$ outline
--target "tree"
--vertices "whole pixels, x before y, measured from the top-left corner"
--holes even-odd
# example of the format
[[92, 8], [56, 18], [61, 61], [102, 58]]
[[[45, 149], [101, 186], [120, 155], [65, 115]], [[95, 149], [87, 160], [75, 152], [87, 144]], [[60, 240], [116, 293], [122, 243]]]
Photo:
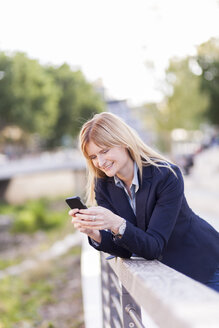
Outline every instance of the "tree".
[[53, 147], [61, 145], [63, 136], [68, 136], [75, 137], [84, 121], [88, 119], [93, 114], [102, 111], [104, 107], [102, 100], [90, 83], [87, 82], [81, 71], [73, 72], [68, 64], [64, 64], [59, 67], [47, 67], [41, 66], [37, 60], [30, 59], [23, 53], [16, 53], [9, 56], [0, 51], [0, 129], [12, 125], [16, 125], [24, 131], [28, 133], [37, 133], [44, 142], [45, 146]]
[[0, 100], [1, 98], [0, 105], [0, 129], [2, 129], [13, 121], [13, 113], [12, 109], [15, 101], [11, 86], [12, 84], [12, 59], [5, 54], [4, 52], [0, 52]]
[[208, 41], [202, 44], [198, 48], [198, 53], [197, 60], [202, 70], [201, 77], [201, 90], [209, 97], [209, 101], [206, 113], [206, 117], [211, 123], [219, 125], [219, 39], [213, 38]]
[[100, 96], [96, 93], [91, 84], [86, 81], [81, 71], [72, 71], [68, 64], [64, 64], [58, 68], [52, 67], [47, 68], [47, 71], [55, 83], [59, 90], [59, 100], [58, 105], [59, 109], [55, 124], [54, 123], [53, 133], [52, 137], [50, 141], [50, 145], [56, 144], [60, 144], [63, 136], [68, 135], [75, 137], [78, 133], [81, 126], [92, 114], [99, 112], [103, 110], [103, 103], [101, 100]]
[[214, 38], [199, 46], [197, 49], [197, 55], [193, 57], [189, 56], [182, 58], [174, 58], [170, 60], [168, 69], [166, 71], [166, 80], [163, 103], [155, 104], [146, 104], [147, 111], [147, 115], [150, 114], [149, 118], [158, 134], [160, 136], [159, 145], [164, 149], [168, 149], [168, 143], [170, 147], [170, 133], [173, 129], [180, 128], [191, 130], [200, 128], [201, 123], [207, 123], [219, 124], [219, 39]]
[[156, 143], [158, 148], [165, 152], [170, 152], [171, 148], [171, 130], [179, 128], [190, 130], [197, 129], [204, 120], [204, 113], [206, 112], [208, 104], [208, 96], [200, 91], [201, 79], [201, 68], [199, 67], [195, 58], [188, 56], [188, 57], [181, 59], [174, 58], [170, 60], [168, 69], [166, 71], [166, 79], [164, 95], [164, 100], [158, 104], [146, 104], [147, 114], [147, 122], [151, 122], [154, 128], [153, 128], [157, 133], [157, 138]]
[[58, 98], [58, 91], [50, 76], [47, 75], [45, 71], [36, 60], [32, 60], [22, 53], [17, 53], [11, 57], [7, 57], [5, 54], [1, 54], [0, 61], [0, 67], [3, 77], [0, 82], [0, 87], [1, 103], [0, 107], [1, 119], [1, 126], [12, 125], [10, 124], [16, 125], [28, 132], [38, 132], [42, 137], [47, 138], [51, 133], [51, 129], [56, 119], [58, 112], [57, 102]]
[[12, 88], [16, 101], [13, 108], [15, 122], [19, 122], [20, 127], [30, 132], [38, 132], [42, 137], [47, 138], [51, 135], [53, 126], [56, 120], [58, 113], [58, 90], [50, 77], [45, 71], [43, 67], [35, 60], [29, 60], [24, 54], [18, 53], [14, 56], [13, 63], [13, 73]]
[[191, 57], [187, 57], [179, 60], [175, 59], [171, 60], [166, 74], [167, 82], [169, 86], [169, 93], [166, 98], [166, 102], [161, 111], [163, 125], [169, 130], [176, 128], [194, 129], [199, 127], [200, 124], [203, 120], [204, 114], [208, 105], [208, 98], [206, 94], [201, 93], [200, 88], [201, 78], [198, 72], [194, 70], [195, 60]]

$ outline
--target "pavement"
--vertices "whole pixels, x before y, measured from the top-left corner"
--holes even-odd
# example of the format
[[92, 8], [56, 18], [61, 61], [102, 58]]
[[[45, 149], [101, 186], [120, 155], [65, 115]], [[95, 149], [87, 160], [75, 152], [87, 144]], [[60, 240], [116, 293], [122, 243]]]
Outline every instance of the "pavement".
[[215, 229], [219, 231], [219, 192], [213, 191], [208, 188], [201, 187], [196, 184], [195, 184], [193, 180], [188, 177], [184, 179], [185, 183], [185, 194], [189, 205], [195, 213], [214, 226]]
[[185, 187], [185, 194], [188, 202], [193, 211], [211, 224], [219, 231], [219, 146], [206, 150], [195, 157], [195, 161], [194, 166], [189, 175], [184, 177]]

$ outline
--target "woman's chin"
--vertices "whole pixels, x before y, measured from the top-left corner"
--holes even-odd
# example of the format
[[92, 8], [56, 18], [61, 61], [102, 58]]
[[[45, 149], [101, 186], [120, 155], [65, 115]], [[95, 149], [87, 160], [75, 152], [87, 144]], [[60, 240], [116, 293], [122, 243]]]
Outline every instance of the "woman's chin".
[[109, 171], [110, 172], [103, 172], [109, 177], [113, 177], [114, 175], [114, 173]]
[[104, 173], [109, 177], [113, 177], [115, 174], [115, 170], [113, 170], [112, 168], [108, 170], [105, 170]]
[[105, 169], [104, 172], [108, 177], [111, 177], [115, 175], [115, 171], [114, 173], [115, 170], [113, 168], [113, 164], [109, 169]]

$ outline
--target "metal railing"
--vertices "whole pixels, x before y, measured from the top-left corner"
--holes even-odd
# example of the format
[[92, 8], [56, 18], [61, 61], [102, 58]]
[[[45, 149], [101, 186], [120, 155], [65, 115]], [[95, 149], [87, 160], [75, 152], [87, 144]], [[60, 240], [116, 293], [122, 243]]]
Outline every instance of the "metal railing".
[[[141, 258], [135, 259], [125, 259], [117, 258], [106, 260], [107, 255], [101, 252], [101, 268], [102, 296], [103, 328], [140, 328], [144, 327], [187, 328], [214, 328], [218, 327], [219, 317], [219, 294], [199, 283], [168, 267], [157, 261], [147, 261]], [[152, 325], [145, 323], [142, 313], [149, 317]]]
[[103, 317], [104, 327], [117, 328], [125, 327], [136, 328], [134, 327], [140, 328], [144, 327], [141, 321], [141, 312], [140, 308], [118, 279], [115, 273], [107, 261], [104, 260], [104, 256], [102, 255], [101, 265], [102, 279], [102, 301]]

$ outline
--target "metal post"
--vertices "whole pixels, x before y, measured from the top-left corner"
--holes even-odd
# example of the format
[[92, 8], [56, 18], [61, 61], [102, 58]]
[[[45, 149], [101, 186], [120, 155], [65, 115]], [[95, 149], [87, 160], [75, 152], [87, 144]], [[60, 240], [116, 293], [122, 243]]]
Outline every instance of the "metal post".
[[121, 298], [123, 317], [123, 327], [128, 328], [144, 328], [144, 327], [141, 321], [141, 311], [140, 307], [139, 307], [131, 296], [127, 291], [123, 285], [122, 288], [122, 293]]
[[115, 275], [115, 274], [109, 265], [108, 264], [109, 283], [110, 300], [109, 304], [110, 310], [110, 327], [114, 327], [117, 328], [121, 327], [122, 323], [122, 317], [121, 308], [120, 297], [121, 291], [118, 290], [116, 285], [114, 282], [115, 279], [119, 280], [118, 279]]
[[113, 270], [107, 261], [101, 256], [102, 295], [103, 311], [103, 328], [145, 328], [141, 320], [141, 310], [132, 297], [121, 283]]

